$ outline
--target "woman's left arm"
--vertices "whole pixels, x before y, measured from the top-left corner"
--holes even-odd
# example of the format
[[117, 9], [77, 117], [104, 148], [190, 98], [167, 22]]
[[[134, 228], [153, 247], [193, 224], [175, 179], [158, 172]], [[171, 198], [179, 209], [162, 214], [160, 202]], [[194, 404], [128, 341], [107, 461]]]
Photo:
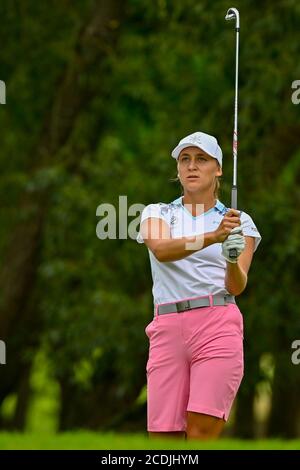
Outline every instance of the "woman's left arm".
[[254, 237], [245, 236], [245, 247], [244, 249], [238, 258], [237, 263], [231, 263], [226, 261], [227, 268], [226, 269], [225, 282], [225, 286], [228, 292], [232, 295], [236, 296], [241, 294], [245, 289], [247, 284], [248, 274], [253, 256], [254, 251], [255, 241]]

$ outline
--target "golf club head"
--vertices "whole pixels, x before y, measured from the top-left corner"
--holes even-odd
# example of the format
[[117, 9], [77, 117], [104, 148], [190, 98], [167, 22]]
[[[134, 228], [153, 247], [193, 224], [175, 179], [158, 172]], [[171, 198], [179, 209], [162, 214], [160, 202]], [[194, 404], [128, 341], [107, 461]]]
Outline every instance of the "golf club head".
[[229, 21], [230, 20], [235, 19], [236, 21], [236, 27], [239, 28], [239, 13], [237, 9], [235, 8], [229, 8], [225, 17], [225, 19]]

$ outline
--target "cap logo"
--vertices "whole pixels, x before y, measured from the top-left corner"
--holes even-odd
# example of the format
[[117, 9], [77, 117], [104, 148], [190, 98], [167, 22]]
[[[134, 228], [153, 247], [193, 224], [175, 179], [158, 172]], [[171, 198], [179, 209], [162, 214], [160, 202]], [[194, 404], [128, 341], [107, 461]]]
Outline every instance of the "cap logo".
[[193, 136], [191, 139], [192, 142], [196, 143], [201, 144], [201, 141], [199, 137], [197, 136]]

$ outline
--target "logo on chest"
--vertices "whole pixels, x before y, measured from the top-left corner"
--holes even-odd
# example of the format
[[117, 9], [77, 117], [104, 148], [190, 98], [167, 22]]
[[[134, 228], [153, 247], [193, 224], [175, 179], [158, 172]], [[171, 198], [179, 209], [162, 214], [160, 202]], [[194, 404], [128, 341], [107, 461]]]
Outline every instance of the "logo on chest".
[[174, 215], [173, 215], [170, 220], [170, 224], [173, 226], [177, 225], [178, 223], [178, 217], [177, 217]]

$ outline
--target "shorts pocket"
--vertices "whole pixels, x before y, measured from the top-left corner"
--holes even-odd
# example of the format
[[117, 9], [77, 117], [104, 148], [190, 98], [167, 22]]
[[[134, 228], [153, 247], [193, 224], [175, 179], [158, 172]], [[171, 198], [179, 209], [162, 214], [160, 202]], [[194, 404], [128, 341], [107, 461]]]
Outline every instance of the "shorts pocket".
[[232, 304], [230, 307], [232, 314], [232, 322], [238, 327], [240, 335], [243, 337], [244, 331], [244, 323], [243, 316], [238, 307], [236, 304]]
[[154, 324], [154, 319], [146, 326], [145, 331], [145, 333], [148, 338], [150, 338], [151, 334], [153, 330]]

